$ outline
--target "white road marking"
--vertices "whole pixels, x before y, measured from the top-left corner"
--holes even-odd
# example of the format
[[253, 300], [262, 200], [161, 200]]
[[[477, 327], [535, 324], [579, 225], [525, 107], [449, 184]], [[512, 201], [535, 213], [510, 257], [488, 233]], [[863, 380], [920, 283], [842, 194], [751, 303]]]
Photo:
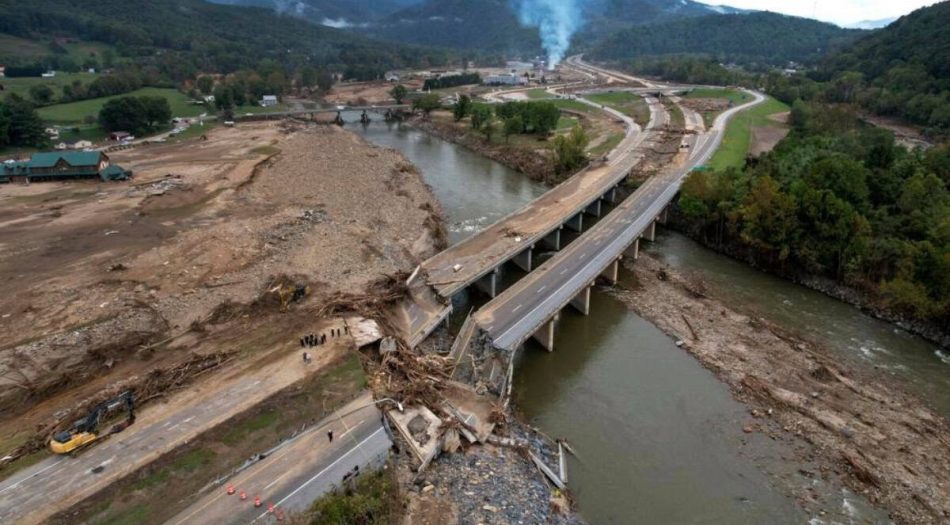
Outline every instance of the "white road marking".
[[[380, 428], [364, 439], [353, 448], [348, 451], [339, 458], [302, 484], [296, 489], [275, 504], [275, 507], [278, 507], [325, 473], [336, 465], [368, 441], [384, 430], [384, 428]], [[267, 516], [268, 512], [266, 510], [251, 522], [251, 524]]]
[[52, 468], [57, 466], [61, 466], [62, 461], [56, 461], [50, 465], [27, 477], [11, 485], [0, 490], [0, 494], [9, 490], [16, 488], [23, 483], [43, 473]]

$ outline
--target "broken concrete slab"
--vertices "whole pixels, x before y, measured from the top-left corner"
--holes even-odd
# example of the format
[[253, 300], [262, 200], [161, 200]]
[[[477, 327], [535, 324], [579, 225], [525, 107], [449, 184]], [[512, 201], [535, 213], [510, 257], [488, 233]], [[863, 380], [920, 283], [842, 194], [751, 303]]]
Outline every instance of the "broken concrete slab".
[[441, 449], [442, 421], [430, 410], [422, 405], [417, 407], [408, 407], [402, 412], [391, 410], [387, 412], [387, 416], [407, 444], [418, 462], [417, 471], [422, 471], [431, 460], [435, 458]]

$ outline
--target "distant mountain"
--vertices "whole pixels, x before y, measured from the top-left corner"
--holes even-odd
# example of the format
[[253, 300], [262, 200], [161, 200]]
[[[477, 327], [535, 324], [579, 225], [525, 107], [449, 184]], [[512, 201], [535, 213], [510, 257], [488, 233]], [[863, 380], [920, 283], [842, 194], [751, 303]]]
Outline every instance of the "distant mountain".
[[427, 0], [421, 4], [400, 10], [377, 22], [363, 31], [369, 36], [379, 39], [408, 43], [519, 54], [535, 54], [540, 52], [541, 43], [537, 29], [523, 27], [509, 0]]
[[[540, 52], [540, 37], [537, 29], [522, 27], [516, 9], [517, 0], [416, 0], [416, 5], [397, 11], [362, 30], [373, 38], [456, 48], [531, 53]], [[690, 0], [576, 0], [580, 10], [579, 18], [584, 22], [575, 41], [597, 39], [608, 33], [638, 25], [651, 24], [718, 13], [733, 13], [746, 12], [734, 8], [708, 5]]]
[[754, 12], [747, 14], [706, 15], [637, 27], [620, 31], [601, 41], [589, 53], [593, 58], [603, 60], [622, 60], [645, 56], [680, 54], [710, 55], [724, 61], [781, 65], [791, 61], [814, 64], [830, 50], [852, 41], [862, 35], [862, 31], [846, 29], [818, 21], [766, 12]]
[[[74, 0], [0, 0], [0, 32], [32, 40], [47, 41], [53, 36], [106, 43], [116, 50], [122, 62], [131, 62], [140, 68], [157, 70], [160, 80], [182, 81], [199, 72], [230, 72], [244, 68], [256, 68], [264, 59], [269, 59], [292, 71], [304, 65], [323, 66], [341, 71], [353, 66], [379, 71], [394, 67], [445, 61], [447, 53], [403, 45], [383, 44], [352, 33], [315, 25], [287, 16], [281, 16], [267, 9], [218, 5], [198, 0], [97, 0], [93, 2]], [[0, 58], [8, 66], [36, 58], [14, 56]]]
[[885, 27], [897, 20], [897, 16], [888, 18], [873, 20], [865, 20], [847, 25], [848, 28], [871, 30]]

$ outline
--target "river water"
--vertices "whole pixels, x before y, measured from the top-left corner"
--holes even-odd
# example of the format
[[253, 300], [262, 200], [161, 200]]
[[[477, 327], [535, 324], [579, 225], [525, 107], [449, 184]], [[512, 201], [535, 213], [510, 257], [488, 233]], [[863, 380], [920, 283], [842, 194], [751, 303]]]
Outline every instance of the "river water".
[[[594, 291], [590, 317], [567, 312], [559, 325], [553, 354], [529, 345], [519, 358], [514, 391], [516, 407], [528, 421], [549, 435], [568, 439], [580, 455], [569, 462], [569, 482], [582, 515], [592, 523], [728, 523], [733, 524], [790, 523], [887, 523], [883, 514], [867, 508], [860, 499], [840, 489], [825, 486], [828, 516], [810, 517], [769, 480], [781, 478], [790, 483], [815, 484], [797, 475], [798, 466], [780, 458], [793, 456], [786, 446], [758, 434], [743, 434], [741, 428], [748, 419], [747, 409], [731, 397], [728, 388], [660, 331], [607, 294]], [[764, 316], [827, 343], [849, 359], [868, 361], [900, 377], [945, 413], [950, 401], [950, 368], [931, 345], [820, 294], [755, 271], [701, 247], [679, 235], [664, 234], [649, 248], [658, 250], [677, 268], [701, 274], [710, 284]], [[546, 188], [499, 164], [409, 127], [375, 122], [366, 127], [348, 126], [374, 143], [400, 150], [420, 169], [446, 211], [451, 242], [458, 242], [544, 192]], [[457, 312], [479, 306], [484, 299], [463, 297]]]

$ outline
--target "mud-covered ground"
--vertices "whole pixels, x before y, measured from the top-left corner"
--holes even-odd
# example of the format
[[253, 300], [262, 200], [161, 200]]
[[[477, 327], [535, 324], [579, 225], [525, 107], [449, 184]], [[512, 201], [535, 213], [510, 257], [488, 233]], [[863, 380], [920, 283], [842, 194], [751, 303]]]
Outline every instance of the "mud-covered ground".
[[[256, 357], [299, 336], [326, 304], [372, 291], [383, 276], [409, 272], [439, 245], [439, 205], [415, 169], [397, 152], [371, 146], [357, 136], [333, 127], [284, 122], [250, 124], [214, 130], [206, 140], [142, 147], [112, 154], [112, 161], [134, 170], [135, 180], [123, 183], [74, 182], [0, 186], [0, 393], [0, 454], [10, 453], [50, 422], [68, 417], [69, 412], [121, 380], [127, 383], [156, 369], [168, 369], [197, 355], [239, 350], [235, 355]], [[293, 307], [294, 315], [282, 314], [276, 287], [283, 284], [309, 286], [307, 296]], [[237, 333], [255, 348], [234, 341]]]
[[[818, 345], [789, 333], [764, 320], [746, 314], [710, 296], [701, 282], [678, 274], [648, 253], [627, 266], [635, 274], [637, 286], [613, 291], [630, 308], [678, 340], [680, 345], [729, 385], [736, 398], [753, 407], [745, 432], [764, 432], [777, 439], [803, 440], [810, 445], [807, 455], [819, 463], [818, 475], [824, 478], [838, 477], [857, 493], [890, 512], [895, 522], [909, 524], [947, 524], [950, 516], [950, 426], [943, 418], [872, 370], [857, 369], [837, 363], [830, 352]], [[806, 491], [794, 495], [807, 510], [816, 503], [812, 495]]]

